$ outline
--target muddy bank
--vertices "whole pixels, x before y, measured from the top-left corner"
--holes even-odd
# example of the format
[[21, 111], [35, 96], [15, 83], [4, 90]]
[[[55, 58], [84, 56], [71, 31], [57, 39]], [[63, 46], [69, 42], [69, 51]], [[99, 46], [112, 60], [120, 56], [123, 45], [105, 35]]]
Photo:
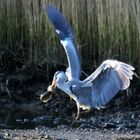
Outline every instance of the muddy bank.
[[[7, 126], [1, 125], [0, 134], [0, 138], [3, 140], [19, 140], [17, 139], [24, 140], [28, 139], [31, 140], [35, 139], [40, 140], [72, 140], [70, 139], [77, 140], [94, 140], [92, 139], [99, 140], [110, 140], [108, 139], [113, 140], [111, 139], [118, 140], [128, 140], [132, 139], [139, 140], [140, 138], [140, 111], [132, 110], [134, 111], [127, 110], [127, 108], [126, 107], [125, 110], [121, 110], [112, 109], [110, 113], [110, 109], [105, 109], [102, 111], [94, 111], [86, 114], [82, 114], [81, 117], [71, 129], [67, 131], [67, 129], [72, 121], [74, 116], [66, 117], [68, 118], [61, 116], [52, 116], [46, 113], [45, 115], [41, 114], [36, 116], [29, 116], [32, 118], [27, 118], [29, 114], [28, 110], [27, 116], [25, 114], [20, 116], [16, 116], [15, 119], [15, 123], [7, 124]], [[12, 119], [14, 118], [10, 118], [10, 120]], [[8, 129], [4, 128], [8, 127]]]
[[61, 127], [53, 129], [52, 129], [45, 127], [37, 127], [36, 129], [20, 130], [10, 130], [4, 129], [6, 130], [0, 130], [0, 139], [3, 140], [28, 140], [26, 139], [31, 140], [140, 140], [140, 135], [136, 134], [134, 134], [130, 131], [126, 132], [122, 132], [115, 130], [109, 130], [103, 129], [105, 130], [91, 129], [81, 129], [79, 128], [75, 129], [71, 129], [68, 131], [66, 131], [65, 126], [61, 126]]
[[48, 78], [46, 72], [42, 71], [37, 68], [27, 68], [10, 74], [2, 73], [0, 75], [0, 126], [0, 139], [17, 139], [15, 140], [22, 139], [51, 139], [66, 140], [73, 139], [77, 140], [84, 139], [123, 139], [123, 137], [132, 137], [139, 139], [140, 131], [140, 90], [139, 81], [135, 78], [131, 86], [127, 91], [121, 92], [103, 109], [99, 110], [93, 110], [87, 113], [82, 113], [79, 120], [75, 124], [68, 132], [66, 130], [72, 122], [76, 115], [76, 106], [74, 101], [70, 99], [67, 95], [58, 90], [56, 92], [52, 97], [52, 100], [45, 104], [39, 100], [40, 95], [46, 91], [47, 85], [51, 82], [52, 76]]

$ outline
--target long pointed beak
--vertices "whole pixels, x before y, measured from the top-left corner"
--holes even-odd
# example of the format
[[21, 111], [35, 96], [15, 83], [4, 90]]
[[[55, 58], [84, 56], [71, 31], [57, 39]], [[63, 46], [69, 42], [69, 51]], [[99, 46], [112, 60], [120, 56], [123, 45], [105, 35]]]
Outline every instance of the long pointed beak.
[[56, 80], [54, 78], [51, 85], [53, 89], [54, 88], [56, 87]]

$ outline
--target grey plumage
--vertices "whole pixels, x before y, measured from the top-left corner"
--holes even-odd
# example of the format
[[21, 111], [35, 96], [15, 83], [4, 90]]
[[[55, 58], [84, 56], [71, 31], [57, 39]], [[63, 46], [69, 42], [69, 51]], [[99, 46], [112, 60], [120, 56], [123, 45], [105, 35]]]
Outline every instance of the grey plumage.
[[[77, 109], [77, 115], [76, 119], [77, 119], [80, 113], [80, 108], [85, 109], [83, 110], [94, 108], [100, 108], [108, 103], [120, 90], [124, 90], [128, 88], [132, 79], [134, 69], [131, 65], [115, 60], [107, 60], [102, 63], [93, 73], [84, 80], [83, 81], [79, 80], [81, 68], [79, 59], [74, 41], [74, 37], [72, 29], [62, 14], [53, 6], [48, 6], [47, 11], [50, 20], [53, 24], [56, 29], [56, 32], [59, 38], [61, 43], [63, 46], [67, 56], [68, 62], [69, 67], [67, 68], [66, 72], [56, 72], [53, 79], [52, 86], [51, 84], [52, 89], [56, 87], [62, 90], [76, 101]], [[76, 120], [72, 123], [73, 124]]]

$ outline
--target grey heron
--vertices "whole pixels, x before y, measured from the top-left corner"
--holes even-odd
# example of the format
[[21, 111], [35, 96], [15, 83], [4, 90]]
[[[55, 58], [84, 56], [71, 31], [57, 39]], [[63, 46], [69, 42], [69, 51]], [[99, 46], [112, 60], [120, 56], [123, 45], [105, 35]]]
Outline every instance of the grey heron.
[[90, 110], [92, 108], [96, 108], [98, 109], [107, 104], [120, 90], [124, 90], [128, 88], [130, 84], [130, 80], [132, 80], [132, 77], [134, 73], [135, 68], [130, 65], [116, 60], [106, 60], [90, 75], [85, 79], [84, 80], [80, 80], [81, 68], [78, 54], [77, 50], [73, 31], [71, 27], [63, 15], [58, 9], [51, 5], [48, 6], [44, 8], [50, 20], [54, 26], [61, 43], [63, 46], [66, 53], [67, 58], [68, 62], [68, 67], [65, 72], [63, 71], [57, 71], [54, 75], [52, 83], [48, 88], [48, 93], [50, 94], [44, 93], [46, 94], [41, 95], [40, 99], [44, 101], [44, 102], [49, 100], [48, 99], [51, 95], [51, 93], [56, 87], [61, 90], [65, 92], [68, 95], [75, 100], [77, 107], [77, 116], [76, 118], [71, 125], [72, 126], [78, 118], [80, 114], [80, 109], [86, 110]]

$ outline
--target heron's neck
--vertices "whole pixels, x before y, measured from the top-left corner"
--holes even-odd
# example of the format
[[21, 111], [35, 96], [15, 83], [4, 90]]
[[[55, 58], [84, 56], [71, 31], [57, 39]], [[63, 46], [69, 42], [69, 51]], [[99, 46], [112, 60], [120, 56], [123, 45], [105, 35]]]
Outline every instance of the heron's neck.
[[71, 90], [72, 82], [71, 81], [69, 82], [61, 82], [57, 84], [57, 87], [61, 90], [63, 91], [77, 102], [77, 96], [76, 98], [75, 94], [73, 94]]
[[59, 83], [57, 83], [57, 87], [61, 90], [67, 93], [70, 93], [71, 92], [70, 89], [71, 86], [70, 83], [65, 82], [63, 81], [59, 81]]

